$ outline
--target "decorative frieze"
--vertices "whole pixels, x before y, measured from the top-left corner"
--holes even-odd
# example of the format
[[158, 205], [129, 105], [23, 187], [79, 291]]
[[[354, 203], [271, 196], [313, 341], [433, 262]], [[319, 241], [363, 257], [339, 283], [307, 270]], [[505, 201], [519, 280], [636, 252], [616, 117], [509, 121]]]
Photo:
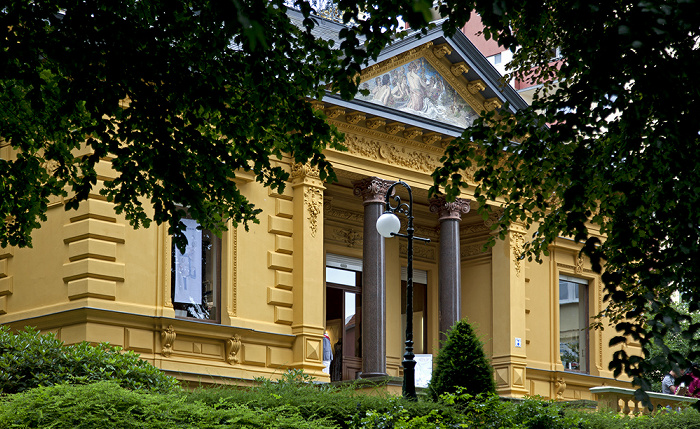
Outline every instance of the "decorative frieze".
[[349, 134], [346, 138], [345, 144], [351, 154], [361, 156], [373, 160], [385, 162], [389, 164], [411, 169], [429, 174], [442, 165], [440, 162], [440, 155], [426, 152], [410, 148], [393, 145], [368, 138]]
[[340, 228], [326, 228], [326, 237], [328, 240], [337, 242], [342, 244], [347, 247], [354, 248], [361, 248], [363, 243], [363, 236], [361, 232], [354, 229], [352, 229], [345, 227]]

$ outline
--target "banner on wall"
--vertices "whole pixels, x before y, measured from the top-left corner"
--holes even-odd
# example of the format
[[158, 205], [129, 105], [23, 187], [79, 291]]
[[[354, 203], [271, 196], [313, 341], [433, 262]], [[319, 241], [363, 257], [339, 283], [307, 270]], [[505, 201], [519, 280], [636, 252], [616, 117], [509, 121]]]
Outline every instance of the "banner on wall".
[[185, 234], [188, 243], [183, 254], [177, 248], [175, 251], [175, 267], [174, 271], [175, 279], [175, 291], [174, 302], [192, 304], [202, 304], [202, 231], [197, 229], [198, 223], [192, 219], [181, 219], [186, 226]]

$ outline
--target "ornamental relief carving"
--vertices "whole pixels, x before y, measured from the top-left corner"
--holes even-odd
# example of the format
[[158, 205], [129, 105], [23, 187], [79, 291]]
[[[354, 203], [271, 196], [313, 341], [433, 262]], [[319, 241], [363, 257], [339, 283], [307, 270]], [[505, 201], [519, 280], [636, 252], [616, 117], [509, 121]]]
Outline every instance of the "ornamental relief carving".
[[363, 242], [363, 234], [359, 231], [353, 229], [343, 228], [332, 228], [326, 232], [326, 237], [328, 240], [337, 242], [351, 248], [362, 248]]
[[240, 363], [240, 358], [239, 354], [242, 344], [241, 337], [237, 334], [232, 337], [226, 341], [225, 348], [226, 358], [226, 362], [230, 364]]
[[364, 222], [364, 217], [363, 213], [340, 209], [334, 208], [329, 205], [324, 205], [324, 215], [327, 220], [331, 219], [334, 220], [349, 221], [358, 225], [362, 225]]
[[[346, 135], [346, 144], [349, 137], [362, 138], [367, 139], [381, 143], [389, 142], [434, 154], [440, 158], [444, 152], [444, 148], [440, 144], [439, 146], [426, 144], [404, 138], [402, 131], [406, 130], [406, 125], [399, 123], [392, 123], [385, 126], [386, 133], [379, 131], [382, 128], [372, 129], [335, 120], [328, 120], [329, 123], [335, 126]], [[452, 136], [445, 136], [446, 140]]]
[[292, 163], [291, 167], [291, 171], [290, 175], [292, 179], [302, 179], [308, 177], [316, 179], [320, 179], [319, 169], [317, 166], [313, 166], [309, 164], [296, 163]]
[[176, 333], [173, 326], [169, 325], [168, 327], [161, 332], [162, 344], [162, 348], [161, 353], [164, 357], [168, 357], [172, 355], [173, 349], [173, 345], [176, 338]]
[[321, 213], [323, 200], [323, 192], [319, 188], [309, 187], [304, 191], [304, 202], [307, 209], [308, 215], [307, 219], [309, 220], [311, 232], [311, 236], [315, 238], [318, 227], [318, 215]]
[[[436, 252], [434, 247], [414, 242], [413, 250], [414, 254], [414, 257], [428, 261], [436, 261]], [[399, 252], [402, 257], [406, 257], [407, 253], [407, 245], [404, 241], [399, 244]]]
[[484, 252], [484, 243], [479, 243], [481, 244], [460, 245], [460, 258], [464, 259], [477, 256], [482, 256], [491, 254], [492, 247], [487, 248]]
[[402, 147], [394, 146], [364, 137], [352, 135], [346, 135], [345, 145], [348, 147], [348, 151], [352, 154], [378, 161], [383, 161], [393, 165], [411, 169], [429, 174], [441, 165], [439, 156]]
[[523, 260], [522, 256], [524, 244], [524, 234], [515, 232], [510, 232], [510, 245], [512, 250], [513, 258], [513, 262], [515, 269], [517, 278], [521, 276]]

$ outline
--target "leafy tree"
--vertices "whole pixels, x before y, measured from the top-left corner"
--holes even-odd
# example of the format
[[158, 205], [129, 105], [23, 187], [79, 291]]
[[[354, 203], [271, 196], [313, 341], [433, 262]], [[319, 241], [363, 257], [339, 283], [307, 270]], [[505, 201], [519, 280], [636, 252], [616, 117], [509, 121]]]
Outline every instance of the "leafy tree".
[[[486, 27], [483, 33], [514, 52], [512, 76], [544, 85], [530, 108], [511, 114], [505, 111], [483, 117], [445, 150], [444, 165], [434, 173], [435, 184], [452, 197], [468, 186], [461, 171], [475, 167], [476, 194], [483, 217], [492, 210], [486, 201], [502, 200], [499, 224], [502, 238], [511, 224], [519, 221], [532, 229], [523, 256], [540, 260], [557, 236], [571, 237], [580, 243], [605, 285], [607, 305], [605, 312], [620, 334], [611, 341], [611, 346], [633, 339], [647, 350], [658, 341], [665, 355], [671, 351], [661, 341], [668, 332], [677, 332], [689, 341], [688, 359], [700, 358], [700, 343], [694, 335], [700, 325], [671, 305], [672, 291], [679, 291], [690, 312], [700, 311], [700, 164], [696, 155], [700, 146], [700, 87], [694, 73], [700, 66], [700, 10], [693, 0], [670, 3], [660, 0], [529, 1], [466, 1], [461, 6], [478, 11]], [[622, 351], [616, 352], [610, 366], [616, 375], [626, 371], [641, 388], [651, 387], [641, 375], [650, 373], [651, 363]], [[551, 52], [559, 48], [565, 61], [552, 63]]]
[[[41, 225], [51, 196], [66, 196], [66, 209], [74, 208], [89, 195], [97, 181], [96, 162], [109, 159], [116, 175], [99, 191], [136, 227], [167, 223], [180, 248], [185, 245], [182, 204], [204, 228], [221, 231], [229, 218], [234, 224], [254, 222], [259, 210], [241, 194], [234, 179], [240, 171], [251, 171], [257, 181], [272, 188], [282, 188], [290, 175], [272, 161], [289, 153], [297, 163], [309, 162], [319, 168], [321, 177], [332, 181], [335, 175], [321, 152], [325, 147], [341, 148], [342, 136], [306, 101], [332, 90], [349, 99], [357, 92], [360, 66], [392, 40], [403, 20], [415, 28], [425, 27], [432, 2], [425, 0], [401, 3], [342, 0], [333, 5], [314, 3], [317, 8], [332, 9], [346, 25], [337, 25], [339, 43], [316, 34], [317, 18], [311, 18], [312, 4], [304, 0], [197, 0], [187, 1], [143, 0], [10, 0], [0, 8], [0, 26], [3, 30], [0, 54], [0, 147], [10, 144], [16, 156], [0, 158], [0, 245], [31, 245], [31, 231]], [[289, 12], [286, 3], [298, 11]]]
[[459, 320], [450, 330], [444, 343], [438, 353], [434, 370], [429, 387], [429, 392], [433, 399], [438, 399], [442, 394], [459, 392], [473, 396], [484, 393], [495, 394], [495, 384], [493, 376], [493, 369], [483, 350], [483, 346], [470, 324], [465, 320]]

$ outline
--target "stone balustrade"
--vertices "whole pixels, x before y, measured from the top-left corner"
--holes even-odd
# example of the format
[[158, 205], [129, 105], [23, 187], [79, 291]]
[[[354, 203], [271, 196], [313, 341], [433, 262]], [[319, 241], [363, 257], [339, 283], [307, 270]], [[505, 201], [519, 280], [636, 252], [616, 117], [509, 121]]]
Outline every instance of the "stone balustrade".
[[[622, 414], [629, 415], [648, 414], [650, 412], [649, 408], [643, 405], [641, 400], [636, 398], [634, 389], [630, 389], [615, 387], [602, 386], [589, 389], [596, 398], [598, 405], [598, 410], [605, 409], [610, 409]], [[653, 410], [657, 411], [663, 408], [669, 407], [673, 409], [687, 407], [698, 401], [698, 398], [671, 395], [654, 392], [647, 392], [653, 406]]]

